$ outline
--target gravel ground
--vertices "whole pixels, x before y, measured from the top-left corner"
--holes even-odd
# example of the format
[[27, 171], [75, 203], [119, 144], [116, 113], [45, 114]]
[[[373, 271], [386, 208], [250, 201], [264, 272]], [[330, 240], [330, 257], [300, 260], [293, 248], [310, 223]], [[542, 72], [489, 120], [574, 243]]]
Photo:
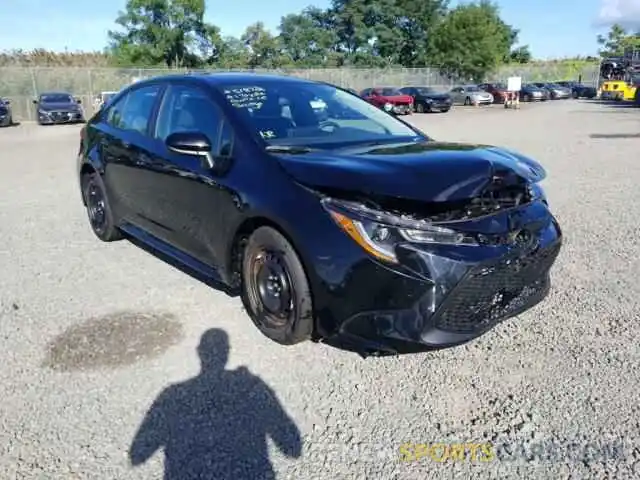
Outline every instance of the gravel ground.
[[[166, 479], [191, 478], [180, 462], [196, 460], [224, 478], [269, 478], [270, 463], [279, 478], [469, 478], [470, 474], [490, 478], [640, 478], [639, 266], [640, 111], [579, 101], [559, 101], [507, 111], [499, 107], [456, 109], [448, 114], [416, 115], [409, 119], [438, 139], [490, 143], [511, 147], [539, 159], [550, 172], [544, 187], [565, 230], [566, 244], [554, 272], [554, 290], [545, 303], [465, 346], [430, 354], [368, 360], [321, 345], [307, 344], [284, 349], [262, 337], [244, 314], [239, 301], [211, 289], [126, 242], [105, 245], [93, 237], [83, 211], [74, 172], [79, 128], [25, 125], [0, 131], [0, 360], [0, 478], [93, 479], [159, 479], [166, 466]], [[493, 442], [494, 461], [437, 461], [443, 449], [429, 450], [424, 444], [488, 443]], [[404, 443], [423, 455], [418, 461], [400, 461]], [[199, 350], [206, 368], [200, 373]]]

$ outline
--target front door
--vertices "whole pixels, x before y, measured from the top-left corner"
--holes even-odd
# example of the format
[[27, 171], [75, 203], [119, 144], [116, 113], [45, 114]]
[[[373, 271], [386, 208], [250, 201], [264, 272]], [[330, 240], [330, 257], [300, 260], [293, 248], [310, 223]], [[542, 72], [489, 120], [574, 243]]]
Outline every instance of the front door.
[[203, 262], [212, 266], [219, 266], [220, 259], [213, 245], [220, 229], [225, 227], [220, 225], [221, 197], [225, 195], [225, 190], [219, 179], [210, 170], [202, 158], [173, 152], [166, 147], [165, 141], [170, 134], [178, 132], [197, 131], [206, 134], [212, 145], [212, 154], [219, 154], [223, 141], [221, 133], [229, 134], [222, 112], [214, 100], [209, 97], [208, 93], [192, 85], [173, 84], [167, 89], [159, 109], [155, 130], [153, 134], [155, 144], [152, 161], [154, 165], [153, 174], [155, 216], [168, 228], [166, 240], [176, 247]]

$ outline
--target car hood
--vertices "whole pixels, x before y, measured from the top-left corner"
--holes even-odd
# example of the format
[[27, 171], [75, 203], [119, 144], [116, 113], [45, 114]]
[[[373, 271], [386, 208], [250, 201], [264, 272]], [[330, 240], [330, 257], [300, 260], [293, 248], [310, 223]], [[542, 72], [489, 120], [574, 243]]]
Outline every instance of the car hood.
[[388, 102], [393, 103], [409, 103], [413, 102], [413, 97], [412, 97], [408, 95], [394, 95], [392, 96], [380, 96], [380, 99], [381, 98]]
[[540, 164], [518, 153], [502, 148], [491, 146], [428, 141], [369, 147], [361, 147], [329, 152], [314, 152], [297, 155], [277, 155], [278, 160], [288, 174], [298, 182], [309, 187], [328, 188], [429, 202], [453, 201], [468, 199], [479, 195], [495, 176], [507, 175], [512, 178], [518, 177], [530, 182], [537, 182], [545, 178], [546, 172]]
[[74, 103], [64, 102], [62, 103], [42, 103], [38, 105], [38, 108], [43, 111], [49, 111], [66, 110], [70, 111], [71, 110], [75, 110], [79, 109], [79, 105]]

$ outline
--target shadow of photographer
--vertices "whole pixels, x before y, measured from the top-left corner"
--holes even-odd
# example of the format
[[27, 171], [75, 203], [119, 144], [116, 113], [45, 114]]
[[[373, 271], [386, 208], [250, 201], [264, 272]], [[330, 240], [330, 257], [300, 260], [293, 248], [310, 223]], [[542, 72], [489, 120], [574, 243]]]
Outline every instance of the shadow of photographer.
[[129, 458], [133, 467], [143, 464], [160, 449], [164, 450], [164, 480], [253, 479], [276, 479], [268, 454], [267, 436], [271, 438], [285, 455], [295, 458], [301, 457], [302, 442], [299, 430], [280, 404], [270, 387], [244, 367], [233, 370], [225, 370], [229, 352], [228, 336], [223, 330], [210, 329], [202, 336], [198, 349], [202, 371], [195, 377], [184, 382], [167, 387], [156, 399], [143, 420], [130, 447]]

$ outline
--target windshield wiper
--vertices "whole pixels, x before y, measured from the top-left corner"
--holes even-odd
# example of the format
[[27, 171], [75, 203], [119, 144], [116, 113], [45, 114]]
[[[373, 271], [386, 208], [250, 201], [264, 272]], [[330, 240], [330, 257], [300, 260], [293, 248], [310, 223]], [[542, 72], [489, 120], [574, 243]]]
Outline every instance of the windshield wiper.
[[314, 151], [312, 148], [303, 146], [287, 145], [270, 145], [265, 147], [265, 151], [275, 153], [282, 153], [297, 154], [308, 153]]

